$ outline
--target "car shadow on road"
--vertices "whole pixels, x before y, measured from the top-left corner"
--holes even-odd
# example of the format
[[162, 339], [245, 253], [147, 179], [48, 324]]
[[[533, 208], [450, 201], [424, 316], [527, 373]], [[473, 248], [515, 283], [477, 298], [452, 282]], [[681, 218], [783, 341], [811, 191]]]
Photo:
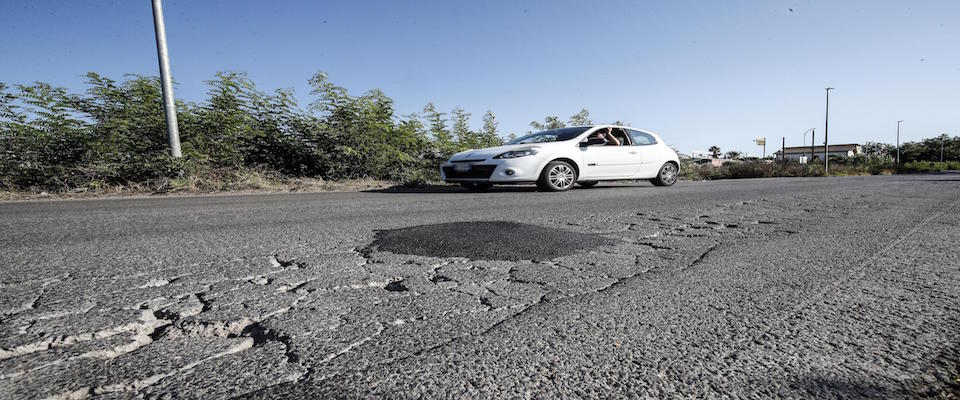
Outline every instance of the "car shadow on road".
[[[412, 186], [399, 185], [386, 188], [365, 190], [364, 192], [373, 193], [391, 193], [395, 194], [412, 193], [475, 193], [465, 189], [458, 185], [434, 185]], [[486, 193], [509, 192], [535, 192], [539, 189], [535, 186], [530, 185], [516, 186], [496, 186], [486, 191]]]
[[[386, 188], [365, 190], [362, 192], [371, 193], [391, 193], [395, 194], [416, 193], [491, 193], [528, 193], [541, 191], [534, 185], [501, 185], [495, 186], [483, 192], [472, 192], [457, 185], [431, 185], [413, 186], [397, 185]], [[623, 183], [613, 183], [608, 185], [600, 184], [590, 188], [576, 187], [571, 190], [578, 191], [599, 191], [627, 187], [641, 187], [648, 186], [641, 183], [621, 184]]]

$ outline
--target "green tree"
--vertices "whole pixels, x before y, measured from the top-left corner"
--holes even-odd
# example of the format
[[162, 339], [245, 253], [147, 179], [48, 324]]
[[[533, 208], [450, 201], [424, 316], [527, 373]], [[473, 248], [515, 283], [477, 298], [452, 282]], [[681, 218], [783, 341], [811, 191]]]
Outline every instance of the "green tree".
[[719, 157], [721, 153], [721, 149], [717, 146], [713, 145], [715, 146], [711, 146], [708, 150], [713, 158], [717, 158]]
[[428, 129], [434, 140], [440, 145], [446, 145], [452, 142], [452, 136], [446, 126], [446, 120], [444, 117], [445, 113], [438, 112], [434, 104], [431, 102], [426, 105], [423, 110], [423, 116], [427, 121]]
[[[312, 107], [321, 113], [318, 127], [322, 133], [317, 151], [323, 158], [323, 175], [335, 179], [346, 178], [373, 177], [387, 179], [398, 179], [402, 177], [404, 169], [416, 164], [420, 161], [403, 146], [407, 138], [402, 135], [397, 135], [398, 129], [394, 122], [393, 101], [380, 90], [372, 90], [359, 97], [351, 96], [348, 91], [329, 82], [325, 74], [321, 72], [315, 75], [311, 82], [314, 89], [312, 93], [319, 96]], [[409, 132], [400, 132], [409, 135], [417, 133], [408, 129]]]
[[732, 150], [725, 153], [725, 158], [730, 159], [739, 159], [742, 155], [743, 154], [739, 151]]
[[487, 110], [483, 118], [483, 127], [480, 133], [479, 141], [480, 147], [489, 147], [501, 145], [503, 141], [497, 133], [499, 124], [496, 120], [495, 116], [491, 110]]
[[57, 187], [61, 189], [69, 189], [75, 186], [75, 182], [82, 180], [85, 172], [80, 168], [86, 163], [93, 139], [89, 123], [76, 112], [77, 99], [68, 94], [65, 88], [57, 87], [44, 83], [37, 82], [30, 85], [16, 85], [16, 93], [6, 93], [4, 84], [2, 112], [0, 116], [3, 120], [1, 137], [3, 148], [2, 153], [3, 159], [0, 163], [0, 184], [10, 187]]
[[861, 153], [866, 159], [882, 161], [889, 161], [895, 158], [896, 152], [896, 147], [890, 144], [873, 142], [867, 142], [861, 146]]
[[571, 116], [569, 120], [569, 125], [574, 126], [583, 126], [592, 125], [592, 121], [589, 116], [589, 111], [584, 107], [581, 111]]
[[459, 107], [455, 107], [451, 112], [452, 127], [451, 131], [458, 145], [463, 149], [476, 148], [478, 147], [478, 142], [476, 133], [471, 131], [469, 127], [469, 119], [472, 115]]
[[[84, 182], [76, 182], [77, 186], [92, 186], [120, 184], [130, 181], [140, 181], [177, 175], [181, 172], [180, 163], [170, 158], [168, 144], [165, 118], [162, 106], [162, 93], [159, 79], [152, 77], [128, 75], [122, 83], [94, 73], [88, 73], [86, 77], [87, 90], [85, 95], [75, 95], [77, 112], [91, 120], [91, 138], [86, 160], [82, 168], [85, 172]], [[194, 111], [181, 102], [177, 104], [185, 155], [191, 158], [196, 158], [190, 139], [191, 130], [186, 128], [194, 119]]]
[[934, 137], [925, 139], [918, 142], [907, 142], [902, 144], [901, 149], [901, 162], [922, 161], [939, 161], [940, 157], [941, 144], [943, 145], [944, 161], [951, 160], [951, 161], [960, 160], [960, 137], [951, 137], [945, 134]]
[[255, 145], [259, 133], [254, 126], [251, 103], [263, 97], [257, 90], [255, 86], [243, 73], [229, 72], [218, 72], [215, 79], [206, 82], [209, 86], [208, 99], [198, 110], [201, 126], [194, 127], [203, 135], [190, 135], [192, 146], [201, 153], [207, 155], [212, 162], [218, 165], [238, 167], [244, 165], [247, 160], [245, 156]]
[[538, 131], [545, 130], [556, 129], [565, 127], [565, 125], [558, 117], [554, 116], [548, 116], [544, 118], [543, 124], [537, 121], [531, 121], [530, 126]]

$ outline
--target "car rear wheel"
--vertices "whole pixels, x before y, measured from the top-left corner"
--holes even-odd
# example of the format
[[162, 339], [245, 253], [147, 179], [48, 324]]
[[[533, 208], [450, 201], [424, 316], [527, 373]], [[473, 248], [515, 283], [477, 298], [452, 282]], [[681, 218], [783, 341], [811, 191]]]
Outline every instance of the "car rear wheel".
[[552, 161], [544, 168], [537, 183], [538, 187], [542, 190], [549, 191], [563, 191], [568, 190], [575, 184], [577, 177], [576, 171], [568, 162], [562, 161]]
[[652, 179], [651, 181], [654, 185], [659, 186], [671, 186], [677, 181], [678, 177], [678, 169], [677, 165], [671, 162], [666, 162], [661, 168], [656, 178]]
[[580, 181], [582, 182], [578, 182], [578, 185], [584, 188], [589, 188], [593, 187], [598, 184], [598, 181]]
[[494, 185], [489, 183], [475, 182], [466, 182], [461, 184], [461, 186], [466, 189], [473, 192], [484, 192], [490, 189]]

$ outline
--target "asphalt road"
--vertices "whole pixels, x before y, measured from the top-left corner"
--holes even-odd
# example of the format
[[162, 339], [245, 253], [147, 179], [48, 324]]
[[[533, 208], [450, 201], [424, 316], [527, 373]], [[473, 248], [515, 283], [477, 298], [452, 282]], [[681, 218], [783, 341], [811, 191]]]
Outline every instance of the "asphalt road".
[[934, 176], [768, 179], [681, 184], [661, 189], [646, 184], [606, 186], [560, 193], [540, 193], [521, 188], [476, 194], [454, 191], [426, 193], [328, 193], [0, 203], [0, 398], [342, 398], [365, 397], [414, 398], [809, 397], [888, 398], [958, 396], [960, 375], [960, 176]]

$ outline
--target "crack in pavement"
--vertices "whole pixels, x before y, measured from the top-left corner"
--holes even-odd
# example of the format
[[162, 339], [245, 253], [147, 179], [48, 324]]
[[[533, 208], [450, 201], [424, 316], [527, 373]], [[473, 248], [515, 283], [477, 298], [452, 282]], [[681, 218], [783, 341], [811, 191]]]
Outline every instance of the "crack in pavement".
[[[817, 291], [803, 298], [788, 312], [782, 313], [767, 325], [767, 329], [752, 337], [755, 343], [765, 336], [771, 335], [774, 327], [801, 313], [814, 304], [822, 301], [829, 293], [833, 293], [839, 287], [847, 282], [862, 278], [867, 266], [872, 264], [879, 258], [895, 250], [896, 247], [926, 225], [948, 213], [953, 212], [960, 204], [960, 200], [956, 200], [947, 207], [943, 208], [941, 211], [922, 220], [898, 238], [870, 256], [864, 259], [842, 275], [847, 279], [834, 279], [828, 284], [823, 286]], [[739, 349], [727, 351], [722, 358], [725, 359], [743, 349]]]
[[22, 345], [7, 349], [0, 349], [0, 360], [21, 356], [40, 351], [47, 350], [51, 348], [68, 346], [76, 343], [108, 338], [117, 335], [125, 333], [130, 333], [139, 334], [143, 332], [151, 332], [158, 327], [164, 325], [165, 321], [156, 319], [152, 312], [144, 312], [139, 322], [135, 322], [98, 331], [72, 335], [65, 335], [53, 336], [43, 340]]
[[[633, 275], [622, 278], [602, 288], [592, 291], [563, 296], [551, 299], [547, 298], [547, 294], [555, 294], [555, 292], [546, 293], [539, 296], [537, 300], [517, 312], [506, 317], [476, 334], [469, 334], [453, 337], [440, 343], [425, 348], [401, 357], [375, 364], [378, 367], [394, 364], [438, 350], [457, 342], [473, 337], [485, 336], [514, 320], [521, 318], [528, 313], [535, 311], [537, 308], [546, 304], [569, 300], [593, 294], [603, 293], [609, 289], [616, 287], [646, 274], [651, 271], [647, 269]], [[721, 244], [717, 243], [710, 247], [683, 269], [698, 265]], [[336, 377], [339, 373], [322, 377], [320, 381], [328, 380]], [[369, 366], [362, 371], [362, 373], [367, 371], [374, 366]], [[543, 283], [530, 282], [534, 284], [543, 285]]]
[[86, 394], [100, 395], [112, 393], [125, 392], [132, 392], [136, 393], [148, 387], [156, 384], [164, 379], [190, 370], [203, 363], [207, 362], [246, 350], [252, 348], [254, 344], [254, 339], [250, 338], [245, 338], [231, 348], [200, 360], [191, 362], [186, 365], [169, 372], [157, 374], [141, 379], [120, 383], [110, 384], [86, 389], [86, 393], [82, 389], [64, 394], [64, 398], [77, 398], [76, 394]]
[[[7, 349], [0, 349], [0, 359], [16, 357], [88, 340], [96, 340], [119, 327], [128, 327], [110, 335], [131, 334], [131, 341], [116, 345], [117, 338], [91, 351], [77, 350], [70, 357], [106, 359], [134, 352], [156, 340], [201, 337], [250, 339], [249, 349], [270, 343], [270, 355], [276, 356], [275, 365], [297, 364], [303, 367], [293, 382], [266, 380], [258, 387], [242, 389], [247, 395], [285, 382], [308, 388], [339, 376], [347, 383], [354, 373], [377, 379], [385, 366], [431, 358], [448, 349], [474, 346], [473, 338], [485, 343], [533, 324], [532, 314], [543, 313], [549, 326], [554, 307], [564, 301], [579, 302], [585, 296], [621, 296], [627, 291], [615, 290], [649, 278], [658, 280], [681, 271], [720, 268], [716, 259], [728, 260], [737, 241], [811, 234], [831, 215], [859, 216], [857, 205], [812, 208], [820, 198], [804, 194], [680, 211], [677, 216], [632, 213], [636, 216], [578, 214], [578, 218], [599, 218], [599, 222], [567, 223], [582, 232], [622, 237], [614, 247], [533, 264], [528, 260], [509, 260], [499, 263], [453, 258], [414, 258], [355, 245], [354, 239], [336, 243], [335, 261], [324, 261], [324, 268], [312, 268], [274, 251], [278, 246], [258, 252], [257, 262], [267, 261], [269, 271], [249, 265], [250, 258], [238, 257], [240, 272], [175, 277], [176, 271], [153, 277], [148, 273], [137, 275], [136, 279], [114, 280], [119, 287], [141, 290], [146, 294], [122, 296], [125, 303], [152, 313], [159, 325], [147, 333], [113, 320], [117, 327], [61, 337], [60, 342], [44, 344], [50, 337]], [[99, 382], [79, 391], [61, 393], [66, 396], [137, 393], [173, 375], [193, 373], [178, 368], [136, 379], [118, 379], [114, 382]], [[30, 304], [37, 309], [15, 319], [0, 319], [24, 325], [77, 313], [58, 305], [50, 308], [42, 291]], [[853, 279], [864, 276], [870, 261], [866, 260], [826, 287], [816, 287], [820, 297]], [[569, 390], [569, 376], [549, 374], [541, 389]], [[292, 317], [272, 318], [297, 309], [307, 318], [317, 319], [318, 327]], [[807, 298], [793, 310], [795, 315], [818, 303], [818, 299]], [[678, 373], [663, 365], [662, 380], [677, 379]], [[727, 313], [731, 307], [703, 304], [709, 312]], [[316, 257], [317, 251], [308, 247], [310, 240], [302, 240], [307, 257]], [[222, 360], [202, 369], [236, 367]], [[39, 335], [49, 328], [61, 329], [57, 324], [38, 324]], [[181, 289], [197, 283], [206, 283], [206, 290]], [[402, 340], [410, 332], [428, 339]], [[406, 347], [382, 352], [394, 342]], [[215, 354], [194, 361], [201, 363], [215, 359]], [[719, 392], [724, 386], [705, 382]], [[51, 297], [64, 292], [54, 287]], [[168, 294], [178, 289], [189, 295]], [[332, 277], [342, 267], [345, 275]], [[138, 393], [149, 395], [159, 387]], [[361, 233], [349, 237], [364, 240]], [[445, 268], [454, 263], [470, 264]], [[611, 222], [622, 217], [623, 223]]]
[[[270, 341], [280, 342], [284, 347], [287, 362], [298, 363], [299, 358], [292, 350], [291, 338], [271, 330], [262, 325], [261, 321], [288, 311], [293, 307], [287, 307], [259, 317], [246, 317], [230, 321], [195, 321], [189, 323], [181, 320], [185, 315], [153, 310], [158, 321], [164, 321], [159, 326], [132, 343], [101, 353], [90, 355], [109, 356], [133, 351], [154, 341], [163, 338], [175, 339], [179, 337], [248, 337], [252, 339], [251, 347]], [[550, 299], [546, 296], [560, 293], [555, 290], [542, 294], [533, 302], [522, 306], [520, 310], [498, 321], [476, 335], [485, 336], [507, 324], [551, 302], [576, 298], [594, 293], [601, 293], [647, 273], [650, 269], [644, 269], [638, 273], [618, 279], [604, 274], [598, 276], [616, 280], [607, 286], [591, 291]], [[377, 288], [396, 291], [405, 289], [402, 277], [386, 281], [369, 281], [362, 284], [351, 284], [308, 290], [307, 293]], [[235, 279], [253, 284], [270, 284], [272, 280], [260, 281], [264, 276], [303, 267], [293, 259], [285, 260], [274, 254], [267, 259], [274, 270], [263, 274], [243, 277]], [[137, 391], [177, 372], [173, 371], [130, 383], [113, 384], [91, 389], [91, 393], [107, 393], [128, 390]], [[317, 366], [330, 362], [373, 340], [386, 330], [385, 325], [379, 322], [376, 333], [357, 340], [323, 358]], [[475, 335], [461, 335], [384, 363], [391, 364], [436, 350]], [[365, 267], [370, 263], [383, 263], [373, 257], [374, 249], [368, 246], [363, 248], [354, 248], [353, 251], [365, 259], [360, 264], [369, 274], [377, 275]], [[517, 268], [514, 264], [507, 272], [505, 281], [525, 285], [543, 286], [549, 283], [533, 281], [516, 276]], [[211, 288], [208, 284], [207, 290], [192, 294], [202, 306], [197, 315], [210, 311], [214, 308], [214, 301], [206, 297]], [[454, 259], [432, 265], [433, 274], [430, 281], [448, 279], [437, 273], [443, 266], [466, 261]], [[155, 279], [139, 288], [154, 288], [169, 285], [173, 280], [168, 279]], [[646, 246], [658, 251], [676, 251], [671, 247], [639, 242], [634, 244]], [[494, 308], [486, 298], [486, 310], [496, 311], [518, 307], [519, 305]], [[580, 273], [584, 271], [569, 266], [546, 262], [541, 264], [551, 265]], [[481, 285], [488, 293], [517, 300], [523, 300], [512, 296], [503, 296], [485, 285]], [[285, 291], [296, 291], [314, 279], [308, 279]], [[295, 380], [299, 381], [313, 374], [316, 366], [310, 366], [306, 373]], [[479, 304], [484, 305], [484, 296], [466, 292], [462, 293], [477, 297]], [[697, 265], [716, 245], [695, 260], [691, 265]], [[639, 225], [630, 223], [622, 230], [608, 232], [624, 232]], [[682, 232], [682, 224], [667, 228]], [[454, 310], [443, 314], [461, 314]], [[680, 235], [667, 231], [667, 236]]]
[[[650, 273], [653, 269], [647, 268], [625, 277], [617, 278], [605, 275], [609, 279], [617, 280], [603, 287], [590, 291], [550, 298], [548, 296], [560, 293], [551, 291], [540, 295], [537, 300], [525, 306], [517, 312], [505, 317], [480, 332], [456, 336], [431, 346], [417, 350], [406, 355], [381, 362], [375, 362], [358, 373], [364, 374], [372, 368], [395, 364], [439, 350], [458, 342], [474, 337], [485, 336], [513, 321], [539, 309], [548, 304], [571, 300], [593, 294], [604, 293]], [[682, 218], [668, 218], [674, 226], [666, 225], [667, 230], [658, 232], [653, 237], [669, 237], [702, 238], [709, 235], [682, 233], [685, 225]], [[722, 243], [715, 242], [686, 265], [671, 271], [681, 271], [702, 264]], [[549, 283], [539, 282], [516, 277], [517, 266], [513, 265], [507, 272], [505, 281], [541, 287]], [[443, 261], [434, 265], [429, 280], [435, 284], [446, 280], [455, 281], [436, 272], [443, 266], [455, 261]], [[665, 251], [674, 252], [679, 250], [674, 247], [657, 245], [652, 243], [636, 241], [626, 243], [652, 248], [658, 253]], [[739, 226], [745, 226], [747, 222], [719, 223], [709, 229], [720, 230], [737, 231]], [[336, 373], [317, 378], [318, 383], [338, 377], [341, 372]], [[482, 305], [484, 296], [471, 293], [459, 291], [477, 298]], [[635, 224], [627, 224], [625, 229], [614, 232], [630, 231]], [[373, 250], [367, 247], [368, 252], [365, 257], [373, 258]], [[664, 219], [651, 217], [650, 219], [663, 222]], [[568, 266], [562, 267], [574, 271], [578, 271]], [[561, 266], [557, 263], [547, 263], [552, 265]], [[484, 288], [489, 292], [494, 293], [488, 288]], [[460, 291], [453, 288], [449, 290]]]

